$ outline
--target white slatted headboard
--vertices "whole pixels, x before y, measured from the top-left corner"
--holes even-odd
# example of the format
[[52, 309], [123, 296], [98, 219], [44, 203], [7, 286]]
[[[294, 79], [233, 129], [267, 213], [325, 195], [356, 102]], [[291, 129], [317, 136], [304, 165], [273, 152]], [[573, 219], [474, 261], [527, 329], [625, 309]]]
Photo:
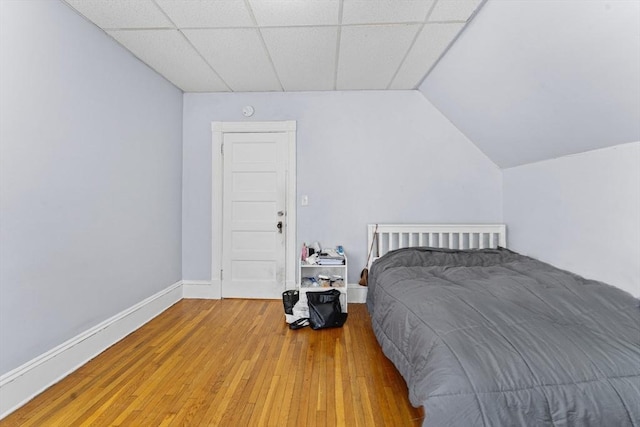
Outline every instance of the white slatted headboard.
[[409, 247], [426, 246], [430, 247], [456, 249], [474, 249], [506, 247], [506, 226], [502, 224], [377, 224], [368, 224], [368, 231], [367, 250], [371, 247], [375, 233], [377, 236], [369, 264], [377, 257], [381, 256], [392, 250]]

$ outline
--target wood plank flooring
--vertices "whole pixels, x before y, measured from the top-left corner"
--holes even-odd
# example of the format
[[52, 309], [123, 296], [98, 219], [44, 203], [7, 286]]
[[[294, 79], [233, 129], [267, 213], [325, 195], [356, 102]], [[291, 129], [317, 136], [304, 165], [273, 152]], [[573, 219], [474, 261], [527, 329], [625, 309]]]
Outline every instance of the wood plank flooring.
[[368, 312], [363, 304], [349, 304], [349, 319], [343, 328], [314, 331], [309, 328], [290, 330], [284, 321], [282, 303], [278, 301], [224, 299], [220, 300], [183, 300], [144, 326], [113, 346], [0, 422], [0, 426], [266, 426], [420, 426], [424, 412], [409, 405], [405, 382], [390, 361], [383, 355], [372, 331]]

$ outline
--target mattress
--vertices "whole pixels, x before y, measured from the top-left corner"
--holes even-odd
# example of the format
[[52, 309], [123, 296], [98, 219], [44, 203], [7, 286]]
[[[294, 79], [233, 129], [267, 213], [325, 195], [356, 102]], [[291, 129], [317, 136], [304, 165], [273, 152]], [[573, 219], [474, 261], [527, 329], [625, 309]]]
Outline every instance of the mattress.
[[426, 416], [422, 426], [640, 426], [640, 311], [638, 300], [620, 289], [561, 270], [550, 265], [505, 249], [455, 250], [424, 248], [394, 250], [374, 262], [370, 271], [367, 303], [375, 334], [385, 354], [395, 365], [406, 381], [413, 406], [424, 406]]

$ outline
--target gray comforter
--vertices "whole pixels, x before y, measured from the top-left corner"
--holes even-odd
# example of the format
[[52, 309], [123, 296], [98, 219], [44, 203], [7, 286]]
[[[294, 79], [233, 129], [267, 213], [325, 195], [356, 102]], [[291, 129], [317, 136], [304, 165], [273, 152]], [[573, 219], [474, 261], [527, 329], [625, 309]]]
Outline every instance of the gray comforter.
[[505, 249], [464, 251], [424, 248], [411, 248], [390, 252], [372, 265], [369, 277], [368, 307], [371, 315], [373, 328], [385, 354], [391, 359], [407, 382], [410, 401], [415, 406], [424, 406], [426, 414], [423, 426], [640, 426], [640, 311], [637, 300], [626, 292], [600, 282], [589, 280]]

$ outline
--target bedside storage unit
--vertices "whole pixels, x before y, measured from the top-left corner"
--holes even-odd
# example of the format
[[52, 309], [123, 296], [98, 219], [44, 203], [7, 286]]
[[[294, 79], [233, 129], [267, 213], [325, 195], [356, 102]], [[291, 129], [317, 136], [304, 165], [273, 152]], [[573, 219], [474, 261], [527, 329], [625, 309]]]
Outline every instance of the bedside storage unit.
[[[336, 289], [341, 292], [340, 299], [341, 308], [343, 312], [347, 313], [347, 265], [348, 263], [346, 254], [344, 257], [344, 264], [340, 265], [326, 265], [308, 264], [300, 259], [299, 263], [298, 286], [300, 294], [300, 299], [306, 303], [307, 297], [306, 292], [313, 292], [324, 291], [332, 289]], [[318, 279], [318, 275], [326, 276], [333, 278], [339, 276], [343, 279], [329, 282], [324, 282]], [[309, 284], [308, 278], [313, 278], [317, 280], [314, 284]]]

